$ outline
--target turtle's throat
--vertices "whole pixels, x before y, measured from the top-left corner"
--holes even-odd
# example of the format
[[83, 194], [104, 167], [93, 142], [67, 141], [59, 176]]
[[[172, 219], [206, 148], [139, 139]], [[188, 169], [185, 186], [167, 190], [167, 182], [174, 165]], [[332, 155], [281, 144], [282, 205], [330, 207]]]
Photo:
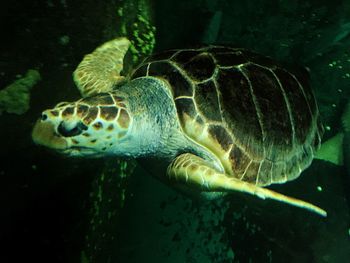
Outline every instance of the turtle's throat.
[[60, 136], [56, 134], [54, 125], [52, 123], [48, 122], [44, 122], [40, 120], [38, 120], [35, 125], [32, 132], [32, 138], [35, 143], [49, 148], [55, 150], [64, 150], [68, 148], [68, 145], [66, 140]]

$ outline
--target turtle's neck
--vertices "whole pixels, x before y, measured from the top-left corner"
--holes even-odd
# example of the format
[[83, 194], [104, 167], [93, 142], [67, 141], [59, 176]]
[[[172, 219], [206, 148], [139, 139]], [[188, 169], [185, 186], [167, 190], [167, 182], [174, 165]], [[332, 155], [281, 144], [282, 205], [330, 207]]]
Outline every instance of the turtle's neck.
[[128, 101], [128, 105], [133, 121], [133, 123], [130, 129], [128, 139], [130, 142], [127, 150], [129, 157], [158, 157], [171, 158], [176, 155], [182, 148], [186, 148], [187, 140], [181, 131], [178, 120], [175, 105], [171, 93], [167, 87], [168, 83], [161, 79], [153, 77], [142, 77], [133, 80], [119, 88], [115, 91], [118, 95], [122, 95]]

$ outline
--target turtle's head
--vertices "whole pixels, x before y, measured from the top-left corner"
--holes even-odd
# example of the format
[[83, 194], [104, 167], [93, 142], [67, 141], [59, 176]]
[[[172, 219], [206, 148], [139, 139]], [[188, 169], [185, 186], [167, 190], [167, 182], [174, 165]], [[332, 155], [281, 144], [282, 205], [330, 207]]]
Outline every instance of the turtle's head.
[[86, 157], [84, 156], [96, 157], [104, 155], [115, 154], [127, 139], [129, 130], [132, 123], [132, 119], [128, 110], [127, 104], [124, 98], [109, 93], [105, 93], [82, 99], [71, 103], [62, 102], [58, 104], [52, 109], [43, 111], [41, 117], [36, 123], [33, 129], [32, 136], [34, 142], [66, 155]]

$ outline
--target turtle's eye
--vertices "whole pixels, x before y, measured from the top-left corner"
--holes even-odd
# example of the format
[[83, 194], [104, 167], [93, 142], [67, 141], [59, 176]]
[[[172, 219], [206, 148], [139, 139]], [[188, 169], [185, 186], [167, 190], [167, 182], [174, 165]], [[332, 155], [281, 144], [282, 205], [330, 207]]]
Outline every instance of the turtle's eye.
[[82, 122], [78, 122], [73, 128], [68, 128], [63, 121], [59, 124], [59, 125], [57, 130], [59, 134], [65, 137], [71, 137], [79, 135], [84, 131], [88, 129], [88, 127], [84, 124]]

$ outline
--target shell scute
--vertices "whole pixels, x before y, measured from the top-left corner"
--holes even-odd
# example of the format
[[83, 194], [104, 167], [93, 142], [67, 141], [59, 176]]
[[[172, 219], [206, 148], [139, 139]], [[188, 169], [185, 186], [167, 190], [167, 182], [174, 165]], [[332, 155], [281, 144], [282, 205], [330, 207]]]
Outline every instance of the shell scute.
[[139, 76], [158, 76], [168, 81], [171, 87], [177, 87], [172, 89], [174, 97], [176, 98], [179, 96], [193, 96], [193, 84], [189, 80], [184, 77], [183, 73], [181, 73], [179, 69], [175, 67], [170, 62], [166, 61], [158, 61], [152, 63], [148, 65], [145, 73], [145, 65], [136, 70], [135, 75], [132, 77]]
[[228, 151], [232, 145], [233, 143], [232, 137], [230, 135], [225, 128], [219, 125], [210, 125], [208, 129], [209, 134], [213, 137], [213, 139], [217, 141], [221, 146], [224, 151]]
[[[258, 184], [263, 185], [267, 185], [271, 184], [272, 173], [272, 165], [273, 165], [271, 161], [267, 160], [263, 160], [261, 164], [260, 170], [259, 177], [257, 177]], [[268, 171], [269, 172], [264, 172], [264, 171]]]
[[260, 175], [261, 171], [260, 170], [261, 162], [253, 161], [251, 161], [248, 165], [248, 167], [240, 179], [247, 182], [254, 184], [256, 184]]
[[224, 67], [231, 67], [247, 63], [247, 58], [243, 55], [242, 51], [238, 50], [237, 51], [229, 52], [220, 52], [215, 54], [215, 58], [219, 66]]
[[181, 98], [175, 100], [175, 104], [177, 108], [181, 109], [181, 113], [180, 111], [179, 114], [180, 119], [184, 120], [184, 114], [186, 114], [192, 120], [196, 118], [197, 112], [195, 105], [192, 99], [190, 98]]
[[277, 68], [274, 72], [278, 78], [285, 92], [290, 107], [290, 111], [293, 112], [293, 116], [295, 127], [295, 137], [296, 141], [300, 143], [304, 143], [309, 132], [307, 128], [310, 124], [312, 120], [312, 116], [308, 106], [308, 102], [303, 93], [302, 87], [291, 74], [281, 68]]
[[230, 169], [235, 171], [235, 177], [241, 179], [245, 173], [247, 169], [248, 169], [251, 162], [251, 157], [244, 151], [239, 147], [235, 144], [230, 151], [229, 154], [229, 162], [231, 166]]
[[[234, 134], [237, 142], [243, 145], [249, 145], [252, 141], [257, 144], [263, 139], [262, 133], [257, 114], [256, 114], [254, 102], [250, 92], [250, 89], [248, 80], [238, 68], [231, 68], [229, 69], [222, 69], [217, 76], [217, 82], [221, 92], [223, 94], [221, 104], [223, 111], [222, 115], [226, 124]], [[257, 151], [256, 147], [247, 147], [247, 151], [254, 156], [261, 155], [261, 151]], [[249, 131], [249, 136], [247, 136], [247, 131]]]
[[140, 77], [148, 76], [148, 69], [150, 64], [148, 63], [144, 64], [142, 64], [137, 68], [133, 71], [132, 76], [133, 79]]
[[280, 63], [277, 62], [269, 57], [265, 56], [262, 55], [249, 50], [246, 50], [242, 51], [244, 54], [245, 59], [246, 57], [247, 63], [253, 63], [262, 66], [272, 69], [273, 69], [276, 67], [280, 67]]
[[292, 126], [290, 118], [290, 114], [284, 97], [282, 88], [275, 76], [271, 71], [263, 67], [252, 64], [249, 64], [242, 69], [249, 82], [250, 89], [259, 122], [263, 137], [262, 139], [265, 145], [278, 145], [280, 141], [280, 138], [284, 138], [283, 145], [288, 146], [292, 144], [293, 134]]
[[187, 50], [182, 50], [174, 51], [173, 50], [174, 54], [171, 60], [175, 62], [180, 65], [183, 65], [187, 63], [197, 56], [202, 53], [200, 50], [196, 50], [191, 49]]
[[196, 87], [195, 95], [197, 108], [206, 119], [212, 121], [222, 121], [221, 115], [218, 95], [216, 87], [213, 81], [208, 81], [203, 83], [199, 83]]
[[147, 61], [154, 61], [169, 60], [174, 54], [174, 50], [168, 50], [166, 51], [165, 51], [154, 54], [147, 58]]
[[157, 63], [153, 63], [150, 67], [149, 75], [154, 75], [158, 72], [161, 72], [161, 77], [162, 77], [168, 81], [171, 87], [177, 87], [173, 89], [173, 91], [174, 97], [176, 98], [180, 96], [193, 96], [193, 85], [188, 79], [184, 77], [182, 72], [180, 72], [180, 70], [169, 63], [164, 62], [161, 62]]
[[205, 52], [206, 53], [201, 53], [194, 57], [186, 63], [182, 64], [184, 69], [193, 81], [200, 82], [204, 81], [211, 78], [214, 74], [215, 68], [216, 68], [215, 63], [213, 58], [210, 54]]

